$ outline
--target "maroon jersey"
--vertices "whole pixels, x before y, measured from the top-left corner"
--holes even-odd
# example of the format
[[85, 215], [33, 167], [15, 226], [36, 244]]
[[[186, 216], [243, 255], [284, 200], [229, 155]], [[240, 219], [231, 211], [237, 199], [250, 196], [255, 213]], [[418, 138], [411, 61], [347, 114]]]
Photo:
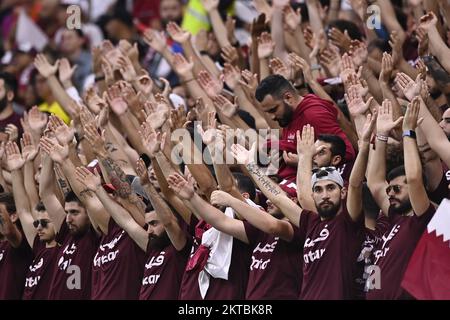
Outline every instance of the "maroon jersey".
[[401, 282], [410, 258], [414, 251], [415, 247], [432, 217], [435, 211], [434, 206], [430, 204], [430, 206], [424, 214], [419, 217], [414, 214], [410, 216], [399, 215], [389, 211], [389, 227], [382, 237], [382, 242], [375, 252], [375, 258], [374, 265], [379, 267], [381, 279], [380, 284], [380, 288], [371, 288], [366, 295], [367, 299], [405, 299], [412, 298], [401, 286]]
[[108, 234], [102, 237], [101, 242], [95, 255], [93, 260], [92, 271], [92, 300], [99, 300], [124, 299], [131, 300], [137, 300], [139, 296], [140, 285], [143, 273], [143, 266], [145, 259], [145, 253], [123, 229], [118, 226], [111, 217], [108, 226]]
[[[218, 278], [210, 277], [210, 282], [208, 290], [204, 300], [244, 300], [248, 277], [248, 273], [250, 262], [250, 253], [249, 246], [237, 239], [233, 239], [231, 262], [228, 275], [228, 280]], [[196, 268], [189, 270], [186, 268], [183, 275], [180, 291], [179, 299], [184, 300], [202, 300], [198, 282], [199, 274], [204, 268]], [[201, 234], [200, 229], [206, 229], [208, 228], [203, 221], [199, 222], [192, 214], [190, 225], [190, 232], [193, 237], [193, 242], [191, 251], [191, 255], [188, 261], [189, 264], [197, 251], [202, 248], [201, 243]]]
[[139, 298], [141, 300], [176, 300], [178, 297], [182, 278], [191, 247], [191, 242], [187, 241], [183, 249], [178, 252], [171, 243], [162, 250], [152, 249], [148, 244], [147, 253], [147, 258], [144, 271], [144, 275], [142, 281]]
[[246, 234], [253, 251], [246, 294], [246, 300], [252, 300], [275, 299], [298, 299], [301, 287], [302, 271], [302, 250], [304, 239], [302, 239], [298, 228], [292, 225], [294, 232], [294, 236], [292, 241], [288, 242], [272, 235], [270, 235], [256, 228], [244, 220], [244, 225]]
[[303, 252], [304, 265], [303, 270], [303, 283], [300, 298], [306, 300], [319, 300], [326, 299], [330, 300], [353, 299], [355, 292], [354, 280], [357, 272], [356, 265], [356, 261], [361, 248], [363, 238], [364, 224], [364, 219], [363, 214], [357, 222], [353, 221], [345, 208], [339, 211], [336, 217], [322, 221], [317, 213], [309, 211], [303, 211], [300, 218], [299, 230], [304, 234], [305, 240]]
[[54, 267], [59, 250], [59, 245], [50, 248], [46, 248], [45, 242], [41, 241], [36, 234], [33, 245], [33, 253], [34, 257], [33, 261], [29, 267], [26, 276], [25, 283], [25, 287], [23, 295], [23, 300], [44, 300], [48, 298], [48, 296], [53, 275]]
[[79, 236], [74, 236], [70, 234], [66, 223], [63, 223], [56, 239], [58, 243], [62, 243], [58, 253], [55, 267], [53, 273], [53, 277], [48, 298], [52, 300], [71, 300], [90, 299], [91, 291], [91, 267], [94, 255], [98, 247], [99, 239], [92, 227], [83, 235]]
[[22, 297], [27, 269], [32, 260], [32, 252], [24, 235], [22, 232], [22, 241], [19, 247], [17, 248], [12, 247], [8, 241], [0, 241], [0, 300], [18, 300]]
[[[355, 157], [355, 152], [351, 143], [340, 127], [337, 121], [337, 109], [334, 107], [332, 102], [320, 98], [313, 94], [307, 94], [294, 111], [292, 121], [283, 129], [282, 136], [282, 142], [293, 146], [293, 152], [295, 152], [296, 140], [296, 133], [298, 130], [302, 131], [303, 126], [309, 124], [314, 127], [315, 137], [317, 137], [322, 134], [327, 134], [336, 135], [342, 138], [346, 145], [346, 161], [352, 161]], [[278, 175], [284, 179], [288, 179], [296, 176], [297, 168], [289, 166], [283, 163], [280, 167]]]
[[429, 199], [437, 204], [439, 204], [445, 198], [450, 198], [450, 191], [448, 187], [450, 183], [450, 171], [445, 164], [446, 163], [442, 163], [443, 169], [443, 175], [439, 184], [436, 188], [436, 189], [431, 192], [428, 193]]

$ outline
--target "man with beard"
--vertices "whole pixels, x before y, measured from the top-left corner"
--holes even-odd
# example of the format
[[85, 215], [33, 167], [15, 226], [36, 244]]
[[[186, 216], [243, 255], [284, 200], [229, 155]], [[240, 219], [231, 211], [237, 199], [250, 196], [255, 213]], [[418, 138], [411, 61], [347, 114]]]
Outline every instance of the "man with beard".
[[0, 72], [0, 132], [4, 132], [7, 125], [12, 124], [16, 126], [19, 130], [19, 137], [21, 136], [23, 131], [20, 120], [21, 116], [14, 111], [13, 106], [13, 101], [16, 96], [17, 88], [17, 82], [15, 78], [12, 74], [5, 72]]
[[388, 217], [389, 225], [382, 238], [382, 242], [374, 253], [375, 260], [373, 264], [379, 268], [379, 287], [370, 282], [366, 286], [370, 291], [366, 294], [367, 299], [407, 299], [411, 297], [400, 285], [409, 260], [424, 230], [435, 212], [435, 208], [429, 200], [422, 175], [422, 166], [418, 150], [415, 131], [417, 123], [420, 106], [419, 98], [417, 96], [408, 106], [403, 122], [403, 139], [405, 166], [398, 167], [389, 172], [385, 180], [386, 164], [386, 145], [388, 133], [402, 120], [393, 121], [390, 101], [385, 100], [380, 108], [377, 123], [377, 131], [376, 148], [368, 172], [368, 185], [374, 198], [384, 214]]
[[[253, 161], [253, 150], [248, 151], [240, 145], [232, 145], [232, 153], [238, 162], [244, 164], [248, 172], [259, 188], [270, 201], [275, 204], [294, 226], [298, 226], [301, 239], [305, 239], [303, 253], [303, 277], [300, 298], [309, 300], [324, 299], [352, 299], [354, 292], [353, 286], [354, 272], [354, 266], [362, 240], [363, 223], [361, 190], [360, 185], [364, 178], [365, 169], [363, 165], [358, 166], [362, 170], [356, 170], [351, 176], [348, 195], [341, 176], [333, 167], [320, 168], [313, 176], [311, 180], [313, 199], [318, 213], [302, 209], [294, 202], [269, 178], [260, 169]], [[292, 228], [291, 223], [285, 227]]]
[[439, 124], [442, 129], [446, 135], [450, 142], [450, 108], [447, 108], [445, 112], [443, 113], [441, 122]]
[[74, 192], [70, 191], [65, 197], [64, 212], [65, 210], [65, 223], [55, 226], [59, 232], [56, 238], [57, 242], [62, 244], [57, 257], [49, 292], [49, 299], [54, 300], [71, 300], [90, 299], [91, 295], [91, 268], [94, 255], [98, 247], [98, 237], [92, 226], [87, 212], [85, 208]]
[[[272, 119], [278, 122], [283, 129], [282, 136], [280, 142], [280, 150], [290, 151], [295, 153], [296, 141], [296, 132], [302, 129], [304, 125], [309, 124], [314, 127], [316, 135], [327, 134], [332, 134], [340, 137], [344, 140], [346, 147], [346, 152], [345, 159], [348, 161], [353, 160], [355, 156], [355, 152], [353, 147], [346, 135], [340, 127], [337, 121], [337, 109], [333, 106], [332, 102], [322, 99], [313, 94], [308, 94], [302, 97], [291, 84], [291, 83], [282, 76], [278, 75], [270, 75], [261, 81], [255, 92], [255, 97], [261, 104], [262, 110], [268, 113]], [[295, 177], [296, 173], [296, 168], [283, 163], [280, 167], [278, 174], [282, 179], [289, 179]]]
[[[140, 288], [137, 293], [140, 300], [173, 300], [177, 299], [184, 269], [189, 253], [190, 245], [180, 223], [178, 221], [167, 204], [159, 195], [148, 179], [143, 179], [144, 189], [148, 195], [155, 209], [150, 206], [146, 208], [144, 224], [140, 224], [138, 220], [135, 220], [131, 213], [122, 206], [101, 187], [101, 180], [99, 174], [93, 174], [87, 170], [83, 170], [83, 176], [80, 180], [87, 188], [95, 193], [106, 209], [111, 214], [110, 225], [115, 224], [122, 232], [126, 232], [125, 237], [130, 237], [134, 242], [142, 255], [146, 254], [144, 274], [139, 276]], [[125, 263], [131, 268], [138, 268], [142, 271], [143, 260], [140, 264], [140, 259], [136, 262], [132, 260], [136, 254], [132, 256], [128, 253], [128, 259]], [[133, 251], [135, 247], [130, 247], [127, 251]], [[135, 274], [134, 269], [126, 272]], [[130, 287], [121, 289], [126, 290], [134, 289]]]

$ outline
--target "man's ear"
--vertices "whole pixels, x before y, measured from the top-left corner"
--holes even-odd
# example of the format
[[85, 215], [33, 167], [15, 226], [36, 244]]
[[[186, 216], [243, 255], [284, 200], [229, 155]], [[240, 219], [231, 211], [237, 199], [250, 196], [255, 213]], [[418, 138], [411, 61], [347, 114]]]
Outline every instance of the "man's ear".
[[14, 214], [10, 214], [10, 219], [12, 223], [15, 223], [18, 219], [18, 217], [17, 213], [12, 213]]
[[14, 98], [14, 92], [12, 91], [8, 91], [6, 95], [7, 99], [8, 102], [12, 102]]
[[331, 165], [335, 167], [339, 165], [341, 163], [342, 159], [343, 158], [339, 155], [335, 155], [337, 156], [333, 156], [331, 160]]
[[246, 192], [245, 192], [241, 194], [243, 195], [242, 196], [246, 199], [250, 199], [250, 194]]
[[347, 194], [347, 188], [345, 187], [344, 186], [341, 190], [341, 200], [344, 200], [346, 198]]

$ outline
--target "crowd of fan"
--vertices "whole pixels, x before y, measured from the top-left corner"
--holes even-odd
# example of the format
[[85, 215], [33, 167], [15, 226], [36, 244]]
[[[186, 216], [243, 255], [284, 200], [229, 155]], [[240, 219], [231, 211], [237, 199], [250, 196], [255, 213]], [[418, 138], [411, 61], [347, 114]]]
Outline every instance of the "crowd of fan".
[[[414, 297], [401, 286], [404, 272], [420, 238], [442, 200], [449, 197], [450, 135], [450, 3], [445, 0], [385, 0], [225, 1], [221, 0], [91, 1], [91, 8], [83, 7], [87, 1], [45, 0], [6, 0], [0, 4], [1, 45], [0, 86], [0, 299], [231, 299], [409, 299]], [[42, 50], [15, 37], [20, 15], [24, 14], [49, 38]], [[82, 29], [69, 29], [67, 9], [70, 4], [82, 4]], [[369, 10], [369, 5], [377, 5], [379, 15]]]

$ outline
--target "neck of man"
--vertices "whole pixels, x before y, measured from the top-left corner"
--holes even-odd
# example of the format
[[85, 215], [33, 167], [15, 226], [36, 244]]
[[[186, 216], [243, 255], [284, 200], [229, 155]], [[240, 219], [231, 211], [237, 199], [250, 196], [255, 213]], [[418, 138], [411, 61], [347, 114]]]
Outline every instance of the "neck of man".
[[14, 112], [13, 108], [12, 103], [8, 102], [8, 103], [4, 110], [0, 112], [0, 120], [3, 120], [11, 116]]
[[301, 102], [302, 102], [303, 98], [301, 95], [297, 95], [297, 96], [293, 98], [293, 110], [295, 111]]
[[53, 240], [46, 242], [46, 248], [52, 248], [56, 246], [57, 244], [57, 243], [53, 238]]

